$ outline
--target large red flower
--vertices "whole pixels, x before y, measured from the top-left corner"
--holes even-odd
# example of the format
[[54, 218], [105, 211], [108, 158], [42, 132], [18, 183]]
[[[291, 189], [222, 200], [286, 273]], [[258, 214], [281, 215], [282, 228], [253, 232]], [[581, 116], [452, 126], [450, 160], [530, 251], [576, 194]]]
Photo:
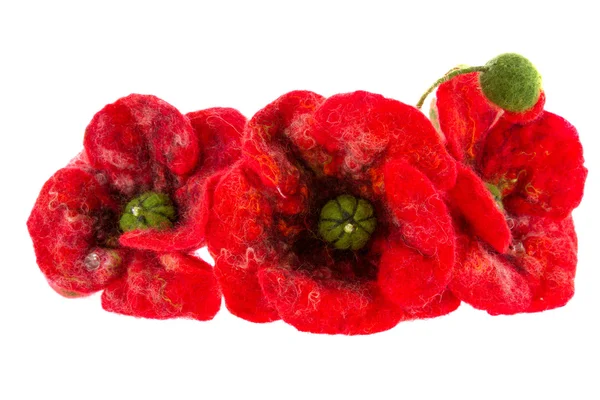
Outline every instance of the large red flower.
[[[238, 159], [240, 135], [246, 119], [234, 109], [215, 108], [182, 115], [172, 106], [154, 96], [131, 95], [107, 106], [95, 115], [86, 130], [83, 152], [66, 167], [56, 172], [44, 185], [28, 220], [28, 228], [34, 244], [38, 265], [56, 291], [67, 297], [84, 296], [103, 289], [102, 305], [107, 310], [130, 315], [154, 318], [188, 317], [203, 320], [211, 319], [220, 307], [220, 292], [211, 266], [187, 253], [203, 244], [209, 204], [205, 202], [207, 190], [219, 178], [222, 168]], [[124, 233], [120, 227], [121, 214], [133, 212], [141, 226], [149, 225], [150, 229], [129, 229]], [[133, 198], [148, 198], [149, 193], [154, 195], [139, 207], [152, 207], [153, 214], [139, 215], [139, 208], [126, 211], [125, 207]], [[161, 229], [152, 227], [153, 218], [158, 218]], [[156, 204], [157, 199], [168, 199], [170, 205]], [[168, 215], [173, 222], [167, 226], [164, 215]]]
[[[432, 125], [417, 109], [378, 95], [362, 92], [336, 95], [327, 99], [312, 92], [296, 91], [284, 95], [256, 114], [246, 126], [242, 159], [227, 172], [215, 187], [211, 200], [213, 208], [206, 230], [208, 248], [216, 261], [216, 271], [229, 311], [255, 323], [282, 319], [300, 330], [321, 333], [367, 334], [391, 328], [402, 320], [442, 315], [456, 309], [460, 303], [446, 288], [452, 274], [455, 242], [451, 219], [439, 191], [453, 186], [456, 178], [455, 163], [446, 151]], [[366, 246], [355, 251], [338, 249], [319, 235], [320, 210], [339, 195], [351, 195], [350, 207], [357, 214], [358, 200], [372, 204], [378, 224]], [[339, 213], [344, 208], [338, 200]]]
[[456, 186], [448, 192], [450, 203], [456, 214], [456, 228], [458, 232], [457, 262], [450, 288], [460, 299], [492, 314], [511, 314], [521, 312], [533, 312], [562, 306], [574, 295], [573, 283], [576, 267], [577, 242], [570, 213], [581, 201], [587, 171], [584, 165], [582, 148], [575, 128], [563, 118], [543, 110], [545, 98], [543, 91], [537, 104], [530, 110], [522, 113], [509, 113], [491, 104], [482, 93], [477, 72], [457, 76], [438, 88], [434, 112], [449, 151], [460, 162]]

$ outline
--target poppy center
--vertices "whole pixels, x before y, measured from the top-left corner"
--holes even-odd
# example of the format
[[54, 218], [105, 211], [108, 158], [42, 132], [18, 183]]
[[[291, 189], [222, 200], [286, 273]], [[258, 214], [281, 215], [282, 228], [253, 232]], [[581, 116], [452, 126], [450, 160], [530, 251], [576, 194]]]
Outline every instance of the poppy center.
[[345, 194], [337, 197], [327, 202], [321, 210], [319, 224], [319, 232], [322, 238], [336, 248], [344, 250], [349, 249], [354, 250], [358, 250], [365, 246], [376, 227], [376, 220], [373, 207], [369, 202], [364, 199]]
[[129, 201], [125, 207], [122, 215], [120, 219], [120, 229], [125, 232], [133, 230], [146, 229], [155, 229], [162, 230], [172, 228], [176, 215], [175, 208], [169, 196], [161, 193], [147, 192]]

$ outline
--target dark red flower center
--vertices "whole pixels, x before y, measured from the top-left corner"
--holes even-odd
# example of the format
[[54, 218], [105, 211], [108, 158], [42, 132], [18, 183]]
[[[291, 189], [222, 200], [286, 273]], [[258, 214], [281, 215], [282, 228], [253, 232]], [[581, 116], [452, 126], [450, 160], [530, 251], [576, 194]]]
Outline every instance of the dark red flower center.
[[374, 216], [386, 216], [386, 206], [380, 197], [371, 190], [373, 183], [367, 180], [342, 179], [338, 177], [320, 176], [306, 169], [305, 174], [307, 201], [305, 211], [294, 216], [280, 215], [276, 224], [279, 228], [279, 232], [286, 238], [280, 242], [287, 257], [283, 261], [294, 269], [306, 271], [316, 278], [343, 280], [348, 282], [367, 281], [376, 279], [381, 252], [380, 245], [387, 237], [389, 229], [387, 219]]

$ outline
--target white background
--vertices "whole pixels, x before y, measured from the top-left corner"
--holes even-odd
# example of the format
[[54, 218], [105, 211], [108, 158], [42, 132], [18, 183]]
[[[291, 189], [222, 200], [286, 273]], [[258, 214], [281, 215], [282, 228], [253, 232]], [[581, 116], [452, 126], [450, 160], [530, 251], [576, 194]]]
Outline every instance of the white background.
[[[324, 1], [231, 2], [214, 0], [209, 2], [128, 3], [124, 2], [3, 1], [0, 6], [0, 138], [1, 186], [0, 275], [0, 399], [10, 399], [420, 399], [599, 399], [600, 393], [598, 230], [599, 183], [598, 178], [598, 14], [587, 1], [409, 2], [344, 1], [337, 4]], [[231, 316], [225, 309], [210, 323], [179, 320], [157, 322], [120, 316], [102, 311], [98, 295], [78, 300], [64, 299], [50, 289], [36, 265], [25, 222], [43, 182], [81, 150], [84, 130], [95, 111], [131, 92], [156, 94], [184, 112], [215, 106], [234, 106], [248, 117], [281, 94], [293, 89], [310, 89], [326, 96], [364, 88], [413, 105], [431, 83], [456, 64], [479, 65], [507, 50], [528, 56], [543, 74], [548, 110], [562, 115], [579, 128], [590, 173], [583, 202], [574, 214], [580, 242], [576, 297], [564, 308], [539, 314], [493, 318], [466, 305], [446, 318], [404, 323], [390, 331], [366, 337], [323, 336], [300, 333], [281, 322], [259, 326]]]

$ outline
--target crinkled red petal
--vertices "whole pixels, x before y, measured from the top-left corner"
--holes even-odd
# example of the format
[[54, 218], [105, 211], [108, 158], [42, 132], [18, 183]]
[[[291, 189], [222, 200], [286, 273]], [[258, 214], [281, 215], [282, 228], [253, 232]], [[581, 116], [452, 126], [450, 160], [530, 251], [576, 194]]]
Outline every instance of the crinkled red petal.
[[440, 193], [435, 188], [430, 180], [422, 173], [402, 160], [395, 160], [387, 163], [384, 168], [384, 174], [387, 205], [397, 228], [406, 244], [427, 256], [437, 255], [452, 264], [452, 258], [445, 258], [454, 251], [454, 232], [448, 210]]
[[423, 319], [436, 317], [446, 315], [456, 310], [460, 306], [461, 302], [453, 293], [446, 289], [441, 295], [435, 297], [431, 301], [421, 308], [411, 309], [408, 314], [411, 319]]
[[[263, 266], [270, 263], [265, 260], [261, 260], [260, 265], [253, 257], [252, 253], [239, 257], [231, 256], [225, 252], [221, 255], [215, 255], [216, 260], [215, 271], [217, 277], [221, 288], [227, 309], [233, 314], [248, 321], [261, 323], [274, 321], [280, 319], [279, 314], [264, 295], [257, 276], [259, 266]], [[238, 260], [243, 260], [244, 264], [242, 266]]]
[[315, 93], [307, 91], [293, 91], [282, 96], [261, 110], [248, 122], [244, 144], [244, 154], [246, 158], [247, 167], [253, 170], [265, 190], [275, 191], [281, 198], [277, 203], [279, 210], [288, 214], [298, 213], [306, 204], [305, 194], [302, 193], [306, 188], [303, 176], [306, 172], [296, 158], [300, 158], [310, 167], [319, 169], [331, 162], [331, 158], [302, 127], [312, 121], [311, 114], [318, 105], [323, 101], [322, 97]]
[[452, 292], [463, 301], [478, 309], [485, 310], [492, 315], [505, 314], [514, 314], [526, 310], [531, 303], [533, 295], [526, 276], [513, 265], [511, 258], [496, 253], [477, 239], [460, 233], [457, 238], [457, 256], [453, 278], [449, 286]]
[[459, 161], [468, 162], [475, 160], [489, 129], [497, 119], [501, 110], [489, 102], [480, 89], [478, 71], [467, 74], [460, 75], [440, 85], [437, 90], [436, 97], [436, 106], [439, 124], [440, 128], [446, 139], [446, 145], [450, 153]]
[[153, 319], [186, 318], [201, 320], [211, 320], [219, 310], [221, 300], [219, 288], [211, 266], [201, 260], [191, 256], [178, 253], [172, 253], [158, 254], [150, 252], [134, 252], [132, 259], [125, 276], [110, 285], [102, 294], [102, 305], [105, 310], [122, 314]]
[[423, 307], [446, 288], [450, 280], [454, 261], [455, 238], [451, 220], [443, 200], [426, 176], [404, 161], [394, 161], [385, 165], [385, 185], [388, 204], [395, 225], [394, 229], [399, 233], [390, 237], [389, 246], [383, 253], [379, 267], [378, 282], [386, 296], [403, 308], [410, 309]]
[[123, 272], [126, 262], [126, 250], [113, 248], [116, 241], [119, 206], [111, 196], [105, 176], [80, 163], [78, 168], [74, 166], [60, 169], [45, 183], [37, 199], [27, 224], [35, 249], [38, 265], [54, 289], [65, 297], [75, 297], [90, 294], [103, 288]]
[[215, 268], [228, 309], [235, 315], [248, 320], [258, 322], [265, 322], [278, 319], [277, 313], [265, 300], [257, 280], [256, 272], [259, 262], [266, 262], [268, 238], [265, 237], [273, 227], [273, 217], [270, 205], [264, 197], [264, 193], [249, 182], [244, 165], [239, 163], [228, 171], [216, 186], [211, 195], [212, 210], [207, 226], [206, 235], [208, 247], [216, 262]]
[[378, 283], [383, 293], [396, 304], [409, 312], [414, 312], [430, 303], [444, 291], [451, 278], [452, 264], [445, 260], [441, 260], [437, 257], [428, 257], [409, 247], [400, 242], [393, 247], [384, 252], [380, 260], [378, 278]]
[[540, 311], [562, 306], [573, 296], [574, 290], [573, 282], [575, 274], [577, 257], [576, 238], [571, 218], [559, 221], [548, 218], [530, 217], [514, 218], [513, 239], [511, 250], [506, 254], [498, 254], [474, 238], [459, 234], [457, 260], [453, 279], [450, 285], [451, 290], [462, 300], [493, 315]]
[[516, 215], [528, 215], [549, 216], [559, 219], [566, 217], [581, 201], [587, 170], [584, 166], [583, 151], [576, 129], [568, 122], [562, 118], [546, 111], [540, 118], [527, 125], [517, 125], [502, 120], [490, 131], [480, 161], [482, 176], [485, 181], [508, 187], [503, 202], [509, 212]]
[[276, 188], [284, 195], [296, 195], [301, 174], [298, 170], [297, 158], [318, 176], [328, 175], [343, 179], [351, 179], [355, 181], [372, 180], [372, 170], [386, 157], [402, 157], [426, 173], [438, 187], [449, 187], [454, 183], [455, 175], [454, 164], [431, 124], [417, 109], [372, 93], [359, 91], [351, 93], [336, 95], [325, 100], [312, 92], [291, 92], [281, 97], [256, 114], [248, 124], [248, 139], [245, 143], [245, 151], [250, 157], [250, 165], [262, 179], [265, 186]]
[[532, 273], [529, 279], [533, 294], [533, 300], [527, 311], [534, 312], [546, 310], [563, 306], [574, 296], [574, 281], [577, 263], [577, 239], [571, 216], [559, 222], [548, 218], [525, 217], [516, 220], [513, 230], [523, 245], [525, 253], [522, 257], [523, 262], [531, 259], [538, 263], [536, 270], [529, 268]]
[[229, 166], [235, 163], [239, 158], [241, 154], [241, 142], [242, 136], [246, 122], [246, 118], [237, 110], [230, 108], [211, 108], [186, 114], [198, 138], [201, 153], [201, 157], [196, 174], [206, 175], [213, 172]]
[[125, 194], [131, 196], [147, 190], [166, 191], [174, 185], [172, 180], [190, 173], [196, 165], [199, 153], [198, 140], [188, 118], [179, 113], [174, 107], [154, 96], [146, 95], [132, 94], [106, 106], [94, 116], [87, 128], [84, 139], [84, 147], [92, 166], [107, 173], [115, 187]]
[[457, 183], [448, 193], [451, 206], [459, 211], [469, 224], [471, 231], [489, 244], [498, 252], [503, 253], [507, 251], [511, 241], [511, 234], [503, 211], [499, 208], [490, 192], [478, 176], [468, 167], [461, 165], [458, 168]]
[[311, 134], [321, 146], [327, 150], [334, 158], [333, 163], [339, 165], [338, 176], [360, 179], [365, 171], [384, 156], [404, 159], [425, 173], [434, 184], [440, 188], [449, 188], [454, 184], [455, 176], [454, 162], [446, 151], [438, 135], [432, 125], [420, 111], [413, 107], [383, 96], [362, 91], [340, 94], [328, 98], [314, 113], [315, 123], [310, 126], [312, 130]]
[[406, 318], [405, 313], [388, 300], [381, 294], [376, 282], [351, 283], [333, 279], [323, 280], [314, 278], [304, 272], [287, 270], [282, 268], [266, 268], [259, 271], [260, 284], [267, 298], [276, 309], [283, 320], [301, 331], [329, 334], [344, 334], [349, 335], [368, 334], [386, 330], [393, 327], [401, 320]]

